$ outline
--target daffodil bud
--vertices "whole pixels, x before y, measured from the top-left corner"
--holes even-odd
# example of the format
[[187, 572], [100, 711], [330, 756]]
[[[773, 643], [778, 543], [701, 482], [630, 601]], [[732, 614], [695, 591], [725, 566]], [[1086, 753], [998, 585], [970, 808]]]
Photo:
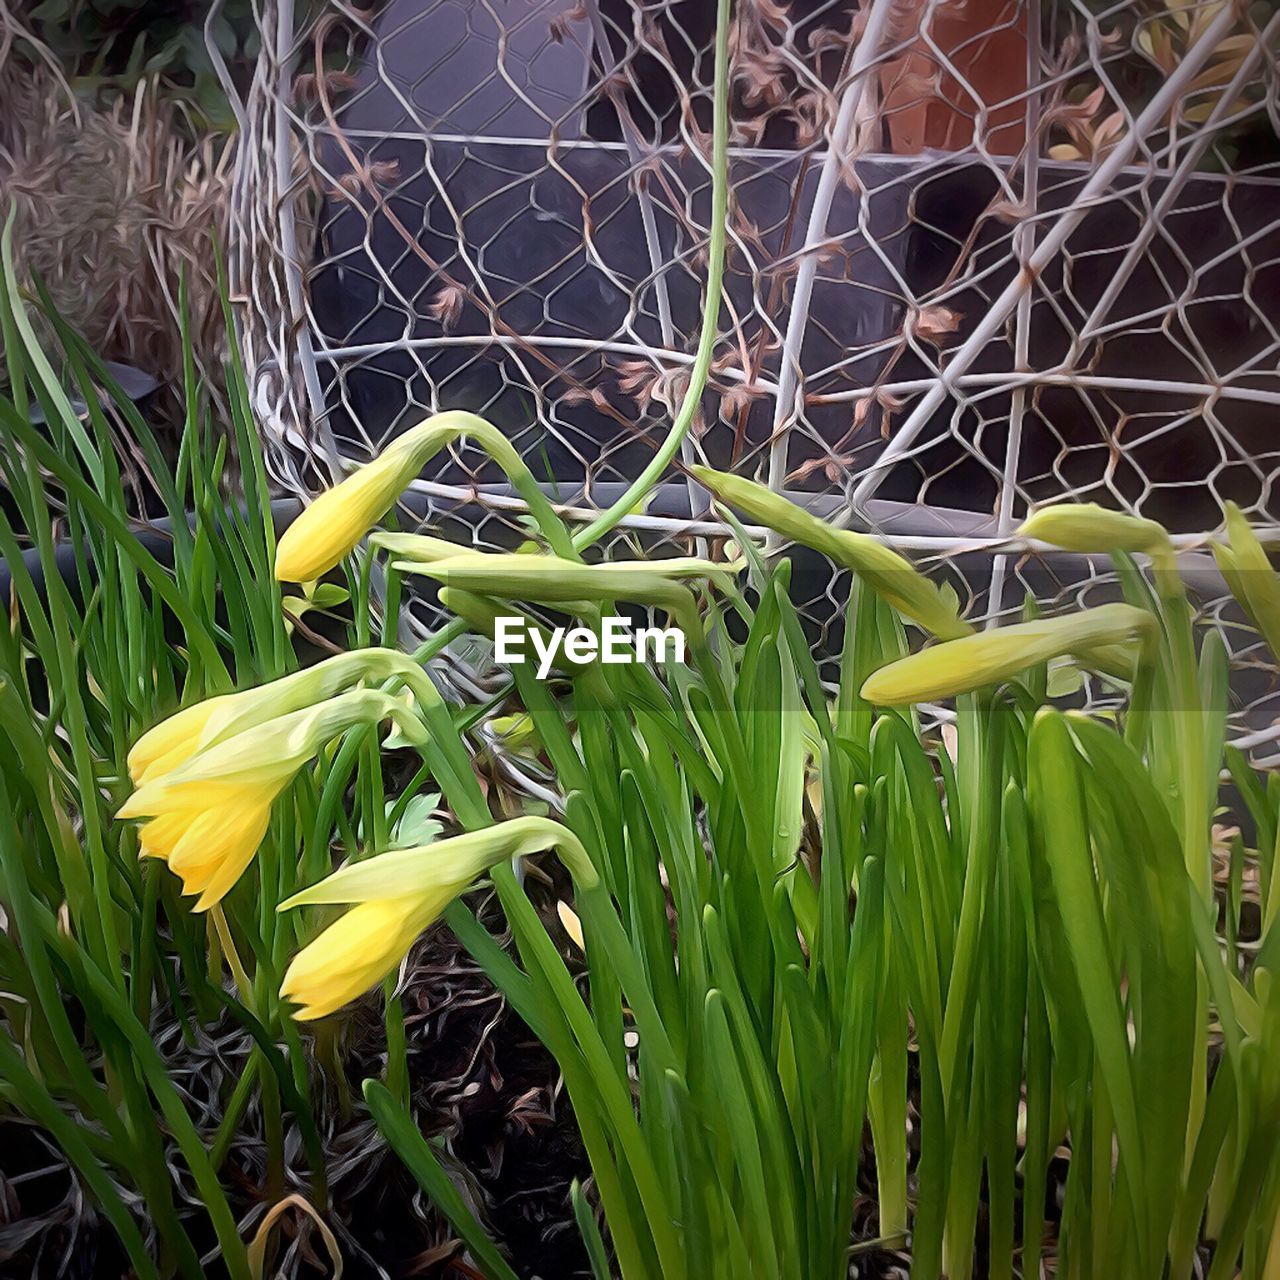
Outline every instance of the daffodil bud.
[[677, 560], [671, 573], [664, 572], [665, 560], [587, 565], [552, 557], [515, 554], [463, 555], [434, 563], [396, 562], [395, 567], [404, 572], [424, 574], [444, 584], [451, 592], [461, 591], [479, 596], [561, 605], [619, 599], [659, 607], [676, 617], [691, 636], [698, 632], [693, 595], [679, 580], [695, 576], [723, 578], [727, 567], [696, 560]]
[[748, 479], [695, 465], [691, 469], [697, 480], [724, 502], [737, 509], [754, 522], [767, 526], [788, 540], [812, 548], [855, 573], [899, 612], [942, 640], [971, 635], [973, 628], [959, 616], [956, 603], [920, 572], [909, 561], [870, 535], [834, 528], [787, 499]]
[[417, 937], [481, 875], [508, 859], [554, 849], [582, 889], [594, 887], [599, 878], [583, 846], [568, 828], [542, 817], [522, 817], [429, 845], [385, 853], [345, 867], [283, 903], [280, 910], [315, 904], [349, 904], [352, 909], [324, 930], [292, 959], [282, 983], [280, 996], [300, 1006], [294, 1015], [299, 1021], [323, 1017], [363, 994], [396, 968]]
[[305, 669], [260, 686], [204, 700], [165, 719], [139, 738], [127, 756], [128, 771], [135, 784], [150, 781], [179, 766], [203, 749], [254, 726], [316, 704], [364, 680], [400, 679], [420, 697], [435, 697], [434, 687], [420, 666], [404, 654], [385, 648], [371, 648], [340, 654]]
[[1070, 654], [1088, 658], [1103, 654], [1114, 664], [1117, 645], [1148, 644], [1157, 623], [1150, 612], [1117, 602], [1062, 617], [1045, 618], [979, 633], [930, 647], [878, 669], [865, 681], [860, 694], [866, 701], [883, 706], [925, 702], [952, 697], [1009, 679], [1027, 668]]
[[721, 564], [690, 557], [583, 564], [551, 557], [511, 553], [479, 553], [442, 560], [424, 560], [425, 569], [406, 559], [399, 567], [441, 578], [447, 573], [452, 585], [500, 598], [522, 598], [552, 603], [575, 599], [640, 598], [633, 593], [687, 580], [707, 580], [728, 584], [744, 563]]
[[544, 744], [532, 717], [526, 711], [512, 714], [492, 717], [486, 722], [486, 726], [502, 744], [504, 750], [511, 754], [535, 756], [544, 749]]
[[[318, 496], [286, 530], [278, 545], [274, 572], [279, 581], [304, 582], [320, 577], [348, 556], [439, 450], [464, 436], [472, 439], [512, 477], [530, 500], [536, 499], [528, 469], [511, 443], [491, 424], [476, 415], [460, 410], [435, 414], [395, 439], [377, 458], [360, 467], [340, 483]], [[544, 499], [539, 505], [550, 511]]]
[[395, 559], [425, 563], [451, 558], [464, 554], [487, 554], [472, 547], [454, 543], [444, 539], [427, 535], [381, 531], [371, 535], [369, 541], [371, 546], [390, 555]]
[[1235, 547], [1214, 542], [1211, 548], [1215, 561], [1232, 596], [1236, 600], [1255, 623], [1248, 602], [1248, 591], [1245, 577], [1241, 570]]
[[1167, 531], [1156, 521], [1106, 509], [1097, 504], [1068, 502], [1045, 507], [1032, 514], [1023, 524], [1019, 532], [1026, 539], [1045, 542], [1061, 549], [1085, 554], [1123, 552], [1158, 556], [1170, 554], [1172, 549]]
[[1247, 519], [1234, 502], [1227, 502], [1225, 511], [1227, 531], [1230, 539], [1229, 547], [1214, 543], [1213, 550], [1214, 556], [1234, 596], [1247, 613], [1274, 653], [1280, 654], [1280, 581], [1267, 555]]
[[392, 718], [404, 734], [420, 742], [426, 740], [422, 722], [387, 692], [360, 689], [257, 724], [211, 745], [175, 768], [143, 783], [118, 811], [117, 818], [149, 818], [139, 835], [142, 855], [163, 858], [183, 882], [183, 893], [200, 895], [194, 909], [202, 911], [222, 899], [249, 864], [266, 831], [273, 802], [299, 769], [331, 740], [352, 727]]

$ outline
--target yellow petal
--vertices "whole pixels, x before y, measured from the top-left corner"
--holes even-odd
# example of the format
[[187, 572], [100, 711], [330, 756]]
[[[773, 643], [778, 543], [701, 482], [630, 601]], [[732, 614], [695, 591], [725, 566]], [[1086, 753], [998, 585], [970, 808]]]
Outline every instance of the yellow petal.
[[350, 553], [374, 524], [390, 508], [420, 469], [412, 466], [412, 455], [390, 451], [360, 468], [341, 483], [319, 495], [285, 531], [277, 547], [275, 574], [279, 581], [304, 582], [321, 577]]
[[175, 811], [154, 819], [141, 827], [139, 834], [141, 856], [167, 858], [174, 846], [198, 815], [198, 811]]
[[[251, 797], [257, 799], [266, 789], [273, 798], [288, 780], [292, 773], [282, 778], [250, 777], [212, 780], [196, 775], [183, 778], [181, 770], [144, 784], [133, 793], [116, 813], [117, 818], [125, 819], [142, 817], [156, 819], [143, 829], [150, 833], [161, 818], [201, 813], [212, 810], [229, 809], [241, 806]], [[154, 844], [160, 838], [157, 833], [149, 839]], [[159, 831], [169, 831], [167, 825]]]
[[235, 884], [251, 862], [266, 833], [270, 817], [270, 803], [207, 812], [198, 816], [174, 847], [168, 859], [169, 868], [182, 879], [184, 895], [200, 894], [193, 910], [203, 911], [218, 902]]
[[141, 855], [165, 859], [170, 869], [183, 880], [183, 893], [201, 895], [194, 909], [204, 911], [227, 893], [247, 868], [267, 831], [274, 792], [242, 788], [238, 794], [207, 809], [189, 808], [170, 811], [144, 825], [140, 833]]
[[211, 698], [186, 708], [162, 721], [140, 737], [128, 754], [127, 765], [130, 776], [135, 783], [160, 774], [178, 766], [191, 756], [198, 748], [200, 737], [210, 718], [224, 702], [224, 698]]
[[300, 1006], [293, 1016], [300, 1021], [323, 1017], [362, 995], [396, 968], [416, 939], [444, 906], [428, 899], [401, 898], [360, 903], [327, 928], [297, 954], [287, 969], [281, 987], [281, 996]]
[[585, 952], [585, 942], [580, 920], [575, 911], [563, 900], [557, 900], [557, 913], [561, 923], [570, 939], [580, 951]]

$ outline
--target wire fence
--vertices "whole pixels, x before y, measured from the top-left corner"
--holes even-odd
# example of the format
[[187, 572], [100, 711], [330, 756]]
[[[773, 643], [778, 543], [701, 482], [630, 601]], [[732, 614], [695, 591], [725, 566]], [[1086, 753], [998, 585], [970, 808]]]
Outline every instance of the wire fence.
[[[759, 478], [835, 522], [874, 530], [950, 577], [977, 618], [1015, 614], [1029, 589], [1048, 601], [1097, 600], [1117, 590], [1102, 561], [1047, 555], [1010, 537], [1031, 506], [1067, 496], [1158, 518], [1177, 534], [1189, 578], [1233, 649], [1236, 732], [1265, 755], [1279, 711], [1270, 659], [1230, 606], [1204, 547], [1232, 499], [1271, 537], [1280, 521], [1280, 331], [1280, 17], [1271, 5], [1195, 0], [736, 0], [732, 22], [731, 205], [726, 293], [710, 382], [684, 456]], [[652, 457], [684, 389], [697, 338], [707, 247], [714, 5], [706, 0], [382, 0], [370, 9], [324, 0], [302, 13], [288, 0], [263, 0], [259, 67], [243, 101], [230, 268], [255, 401], [279, 482], [305, 495], [431, 411], [467, 407], [507, 432], [557, 502], [586, 518], [610, 502]], [[487, 460], [464, 449], [436, 460], [409, 496], [408, 514], [482, 546], [512, 546], [526, 535], [521, 504]], [[614, 536], [656, 554], [725, 537], [704, 492], [677, 471]], [[843, 583], [815, 563], [797, 567], [797, 590], [819, 654], [837, 653]]]

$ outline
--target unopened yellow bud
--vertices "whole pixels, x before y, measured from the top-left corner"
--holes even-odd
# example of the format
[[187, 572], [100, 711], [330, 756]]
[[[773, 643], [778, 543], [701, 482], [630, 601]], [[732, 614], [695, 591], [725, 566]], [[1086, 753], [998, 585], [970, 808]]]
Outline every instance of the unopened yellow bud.
[[689, 557], [584, 564], [547, 556], [537, 556], [520, 553], [468, 554], [443, 560], [404, 561], [395, 566], [407, 572], [420, 572], [444, 581], [446, 574], [452, 586], [501, 598], [520, 598], [556, 604], [574, 599], [597, 600], [612, 598], [641, 599], [634, 592], [691, 580], [706, 580], [728, 585], [743, 566], [743, 561], [725, 564]]
[[1103, 653], [1114, 662], [1117, 645], [1147, 642], [1155, 628], [1155, 619], [1147, 611], [1118, 602], [1060, 617], [1038, 619], [931, 646], [879, 669], [865, 681], [860, 695], [867, 701], [882, 706], [924, 702], [953, 697], [1009, 679], [1028, 668], [1068, 654], [1088, 657]]
[[1227, 502], [1225, 511], [1227, 531], [1230, 539], [1229, 547], [1214, 543], [1213, 554], [1230, 589], [1274, 653], [1280, 654], [1280, 581], [1267, 555], [1247, 519], [1235, 503]]
[[387, 553], [397, 560], [428, 563], [465, 554], [486, 554], [472, 547], [458, 544], [440, 538], [426, 535], [397, 532], [377, 532], [370, 537], [370, 545]]
[[691, 637], [698, 632], [693, 595], [681, 580], [697, 577], [723, 579], [737, 567], [690, 559], [643, 561], [586, 565], [553, 557], [516, 554], [463, 555], [434, 563], [396, 562], [394, 566], [404, 572], [424, 574], [444, 584], [456, 602], [458, 592], [493, 598], [563, 605], [621, 599], [662, 608], [676, 617]]
[[1156, 521], [1110, 510], [1093, 503], [1062, 503], [1042, 508], [1031, 515], [1023, 524], [1019, 532], [1026, 539], [1045, 542], [1065, 550], [1087, 554], [1104, 554], [1122, 552], [1160, 556], [1172, 552], [1167, 531]]
[[421, 667], [404, 654], [384, 648], [370, 648], [341, 654], [261, 686], [210, 698], [177, 712], [141, 736], [128, 754], [127, 765], [134, 784], [151, 781], [180, 766], [201, 750], [259, 724], [321, 702], [363, 680], [401, 679], [420, 696], [434, 690]]
[[432, 844], [383, 854], [347, 866], [283, 903], [281, 910], [309, 904], [352, 904], [352, 909], [327, 928], [293, 958], [281, 985], [281, 996], [300, 1006], [294, 1016], [301, 1021], [325, 1016], [358, 997], [395, 969], [416, 939], [478, 877], [508, 859], [555, 849], [581, 889], [594, 888], [599, 878], [583, 846], [567, 828], [542, 817], [523, 817]]
[[748, 479], [698, 466], [691, 467], [696, 479], [723, 501], [757, 523], [767, 526], [788, 540], [812, 548], [855, 573], [900, 613], [941, 639], [951, 639], [971, 634], [974, 628], [960, 617], [955, 603], [902, 556], [870, 535], [834, 528], [787, 499]]
[[[279, 581], [304, 582], [320, 577], [348, 556], [439, 450], [462, 437], [470, 437], [509, 474], [521, 480], [521, 489], [528, 489], [529, 471], [510, 442], [491, 424], [476, 415], [461, 410], [435, 414], [397, 438], [375, 459], [360, 467], [339, 484], [318, 496], [286, 530], [278, 545], [274, 572]], [[532, 500], [537, 496], [530, 489], [527, 496]], [[540, 505], [550, 510], [544, 499]]]

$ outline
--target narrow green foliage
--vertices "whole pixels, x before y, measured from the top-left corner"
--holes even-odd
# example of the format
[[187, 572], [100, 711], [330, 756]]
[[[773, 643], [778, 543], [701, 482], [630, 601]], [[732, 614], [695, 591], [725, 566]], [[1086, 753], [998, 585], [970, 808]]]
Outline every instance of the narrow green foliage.
[[[16, 285], [9, 229], [5, 229], [0, 297], [9, 388], [0, 405], [0, 479], [8, 496], [0, 514], [0, 553], [13, 581], [0, 652], [0, 728], [11, 749], [0, 754], [0, 897], [6, 918], [6, 988], [23, 995], [0, 1015], [0, 1070], [7, 1101], [51, 1131], [142, 1275], [204, 1276], [200, 1253], [215, 1235], [227, 1274], [249, 1280], [249, 1266], [230, 1200], [208, 1151], [220, 1143], [198, 1128], [153, 1041], [155, 1019], [214, 1023], [226, 1005], [210, 979], [205, 923], [190, 915], [160, 864], [139, 862], [135, 832], [111, 817], [128, 790], [126, 754], [140, 733], [187, 701], [283, 673], [293, 661], [271, 579], [271, 510], [264, 485], [252, 492], [260, 507], [250, 516], [217, 486], [225, 445], [214, 445], [206, 403], [192, 373], [186, 388], [188, 419], [176, 464], [89, 347], [52, 312], [45, 313], [62, 350], [42, 351]], [[231, 930], [250, 954], [266, 953], [251, 894], [228, 903]], [[243, 422], [239, 461], [250, 472], [261, 468], [243, 381], [232, 377], [229, 388]], [[289, 821], [282, 820], [261, 861], [271, 895], [294, 858], [281, 852]], [[197, 1226], [174, 1180], [175, 1169], [194, 1184], [206, 1222]], [[140, 531], [136, 497], [147, 492], [163, 506], [158, 524]], [[149, 1259], [137, 1219], [139, 1197], [156, 1232], [156, 1255]], [[271, 982], [261, 982], [260, 1009], [279, 1027], [270, 1003]], [[251, 1054], [280, 1055], [267, 1035]], [[245, 1123], [244, 1097], [232, 1106], [231, 1123]], [[310, 1104], [294, 1089], [292, 1106], [300, 1118]], [[319, 1144], [305, 1140], [312, 1165], [320, 1164]], [[140, 460], [141, 473], [127, 474], [125, 457]], [[277, 1126], [276, 1163], [283, 1155], [283, 1129]]]
[[363, 1089], [365, 1100], [376, 1123], [391, 1147], [427, 1191], [471, 1252], [487, 1280], [516, 1280], [516, 1275], [489, 1240], [483, 1228], [452, 1183], [431, 1146], [407, 1117], [390, 1092], [376, 1081], [367, 1080]]

